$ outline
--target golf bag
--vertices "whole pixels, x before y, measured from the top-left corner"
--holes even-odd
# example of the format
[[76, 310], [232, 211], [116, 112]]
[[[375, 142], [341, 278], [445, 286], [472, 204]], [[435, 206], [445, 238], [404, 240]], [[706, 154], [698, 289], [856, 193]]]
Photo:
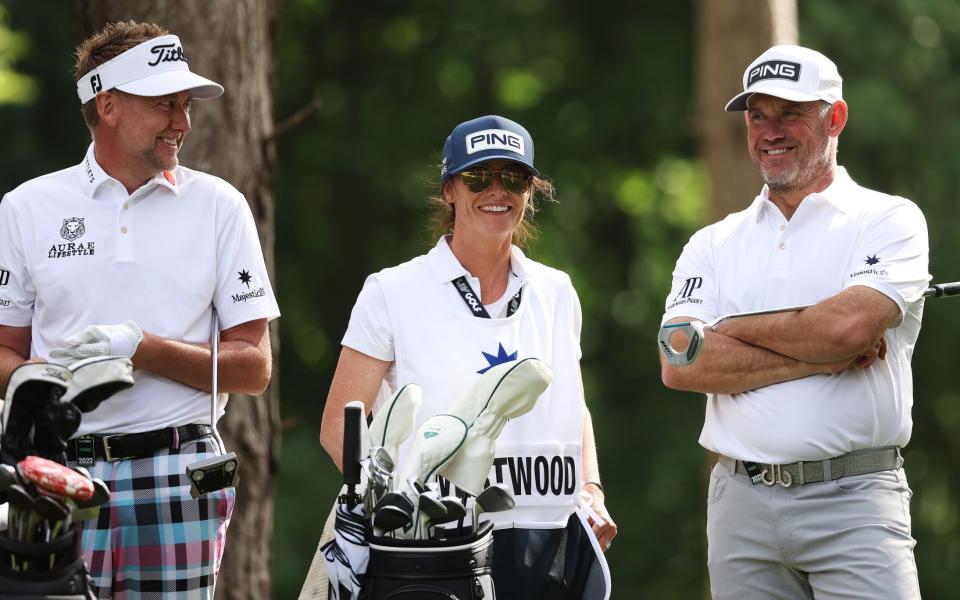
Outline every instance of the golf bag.
[[79, 548], [78, 527], [67, 531], [50, 542], [32, 543], [12, 541], [8, 535], [0, 535], [0, 600], [96, 600], [92, 590], [92, 583]]
[[493, 558], [493, 524], [485, 521], [478, 533], [452, 538], [421, 540], [371, 537], [369, 541], [370, 555], [360, 600], [496, 600], [492, 576]]

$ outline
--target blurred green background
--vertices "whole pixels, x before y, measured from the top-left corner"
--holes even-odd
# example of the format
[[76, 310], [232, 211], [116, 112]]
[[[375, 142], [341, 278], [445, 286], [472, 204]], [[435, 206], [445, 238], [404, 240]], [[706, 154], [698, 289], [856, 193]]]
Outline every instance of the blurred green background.
[[[277, 220], [277, 290], [282, 307], [280, 381], [284, 423], [273, 558], [274, 598], [295, 598], [311, 560], [326, 512], [339, 486], [339, 475], [317, 442], [320, 415], [351, 307], [366, 275], [421, 253], [435, 241], [427, 231], [427, 196], [434, 191], [442, 141], [456, 123], [482, 114], [499, 113], [524, 123], [536, 139], [538, 167], [557, 184], [560, 204], [543, 206], [540, 238], [529, 246], [530, 257], [570, 272], [583, 304], [583, 370], [588, 403], [592, 409], [609, 508], [621, 530], [610, 556], [616, 598], [699, 599], [705, 590], [705, 452], [696, 444], [704, 409], [702, 396], [667, 391], [661, 384], [654, 340], [676, 256], [691, 233], [708, 221], [707, 177], [697, 155], [694, 109], [695, 14], [693, 2], [550, 2], [546, 0], [495, 0], [485, 3], [287, 0], [282, 4], [275, 99], [278, 122], [315, 98], [323, 104], [319, 112], [278, 142], [279, 168], [275, 181]], [[960, 280], [957, 239], [960, 138], [960, 3], [950, 0], [798, 1], [800, 41], [832, 57], [842, 72], [851, 119], [841, 139], [839, 160], [861, 184], [911, 198], [923, 208], [930, 226], [931, 270], [936, 280]], [[0, 190], [79, 161], [89, 139], [81, 121], [70, 73], [77, 34], [70, 3], [0, 0]], [[914, 436], [906, 454], [922, 592], [930, 599], [959, 598], [960, 562], [960, 396], [949, 379], [960, 355], [960, 300], [929, 301], [915, 358]], [[717, 106], [716, 119], [737, 119]]]

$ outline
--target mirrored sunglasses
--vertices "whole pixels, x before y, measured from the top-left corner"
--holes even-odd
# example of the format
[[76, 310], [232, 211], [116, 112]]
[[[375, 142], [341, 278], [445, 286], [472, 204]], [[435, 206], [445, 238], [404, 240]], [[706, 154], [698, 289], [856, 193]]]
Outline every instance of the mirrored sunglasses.
[[532, 183], [533, 177], [529, 171], [521, 166], [511, 165], [497, 171], [486, 165], [478, 165], [459, 173], [462, 182], [470, 192], [479, 193], [487, 189], [493, 182], [495, 177], [499, 174], [503, 187], [513, 194], [521, 194], [529, 190]]

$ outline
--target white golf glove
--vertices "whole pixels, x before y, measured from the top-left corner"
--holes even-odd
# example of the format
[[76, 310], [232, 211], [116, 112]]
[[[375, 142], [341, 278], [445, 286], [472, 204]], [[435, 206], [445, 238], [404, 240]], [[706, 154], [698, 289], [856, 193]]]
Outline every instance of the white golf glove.
[[103, 356], [132, 357], [143, 338], [143, 332], [135, 322], [129, 320], [120, 324], [112, 325], [91, 325], [79, 332], [68, 337], [64, 340], [68, 347], [63, 348], [55, 348], [50, 351], [50, 357], [68, 366], [77, 361], [89, 358]]
[[495, 457], [496, 441], [508, 420], [522, 415], [530, 411], [552, 380], [552, 370], [537, 358], [529, 358], [515, 363], [507, 363], [490, 370], [455, 403], [450, 413], [467, 415], [474, 414], [479, 407], [479, 414], [470, 425], [466, 439], [456, 456], [440, 469], [440, 474], [463, 490], [476, 497], [481, 492]]

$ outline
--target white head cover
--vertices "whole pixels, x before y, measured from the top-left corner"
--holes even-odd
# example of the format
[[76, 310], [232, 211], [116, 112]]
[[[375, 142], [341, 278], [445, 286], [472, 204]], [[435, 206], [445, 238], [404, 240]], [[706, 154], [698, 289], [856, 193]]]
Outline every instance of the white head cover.
[[164, 35], [144, 42], [111, 59], [84, 75], [77, 83], [77, 91], [82, 105], [94, 98], [98, 92], [114, 89], [140, 96], [155, 97], [190, 90], [195, 98], [208, 99], [219, 97], [224, 91], [221, 85], [191, 72], [179, 38], [175, 35]]

